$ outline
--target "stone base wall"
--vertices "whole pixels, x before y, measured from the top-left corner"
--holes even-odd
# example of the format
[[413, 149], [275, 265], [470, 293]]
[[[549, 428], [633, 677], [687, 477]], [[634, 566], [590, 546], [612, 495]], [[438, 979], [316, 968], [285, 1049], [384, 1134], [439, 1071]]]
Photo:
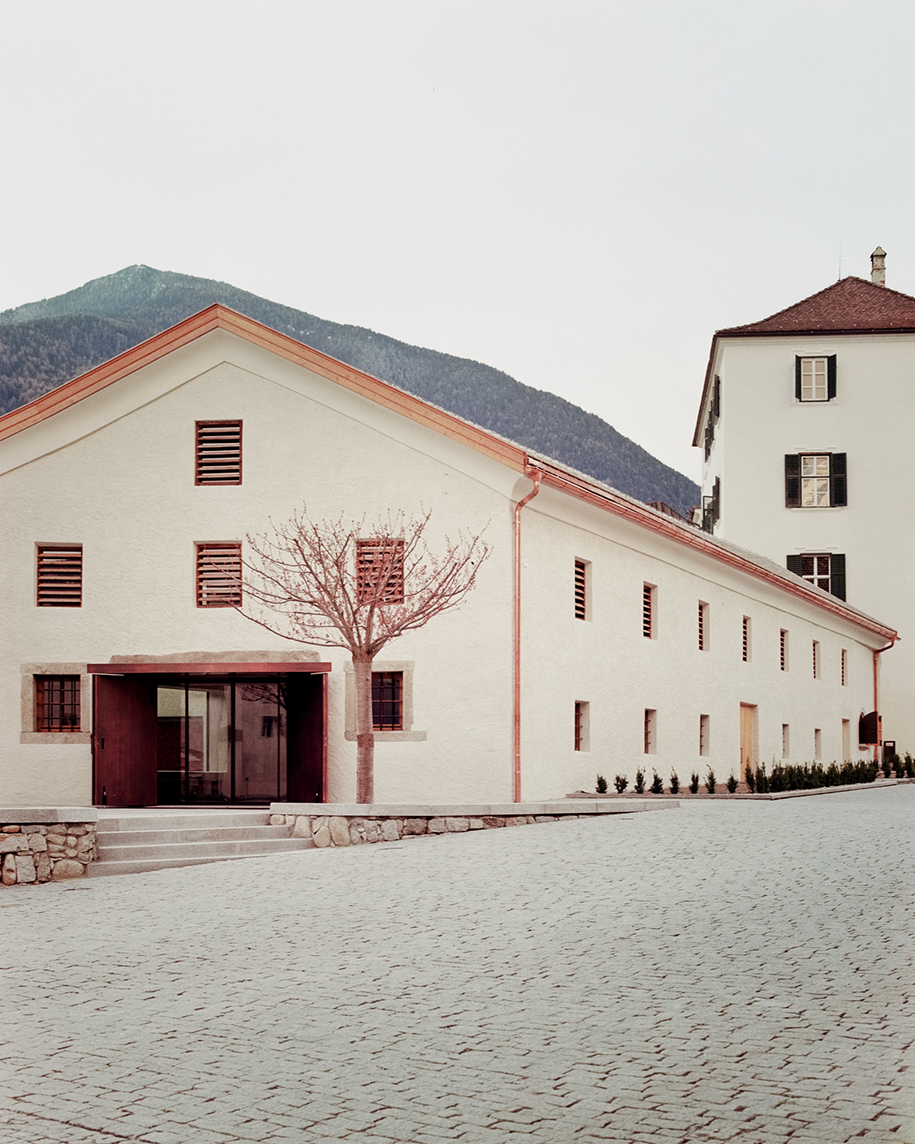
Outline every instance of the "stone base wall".
[[481, 816], [477, 817], [455, 816], [322, 816], [287, 814], [271, 814], [270, 825], [291, 825], [294, 837], [312, 840], [317, 848], [338, 847], [398, 840], [402, 838], [425, 835], [436, 835], [558, 821], [570, 818], [590, 818], [591, 814]]
[[85, 876], [88, 864], [98, 859], [97, 822], [50, 822], [48, 823], [8, 824], [0, 827], [0, 886], [65, 880]]

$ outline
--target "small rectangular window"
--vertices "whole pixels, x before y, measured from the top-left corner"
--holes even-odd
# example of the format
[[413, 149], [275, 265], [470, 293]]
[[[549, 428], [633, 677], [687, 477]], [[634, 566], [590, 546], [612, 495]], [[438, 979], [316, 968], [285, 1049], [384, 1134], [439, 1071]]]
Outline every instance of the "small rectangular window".
[[80, 732], [80, 676], [35, 676], [35, 732]]
[[389, 672], [372, 672], [373, 731], [398, 731], [403, 729], [403, 671], [391, 671]]
[[237, 485], [242, 483], [242, 421], [196, 421], [195, 485]]
[[786, 559], [787, 569], [811, 583], [841, 599], [846, 599], [846, 555], [839, 553], [807, 553], [803, 554], [789, 554]]
[[81, 607], [82, 581], [82, 545], [38, 545], [37, 550], [37, 607]]
[[710, 752], [709, 747], [710, 715], [705, 714], [700, 714], [699, 739], [699, 756], [708, 756]]
[[654, 709], [644, 709], [644, 754], [656, 754], [656, 729], [657, 711]]
[[234, 607], [240, 605], [242, 600], [241, 544], [237, 543], [201, 543], [196, 545], [197, 581], [196, 595], [198, 607]]
[[585, 701], [576, 701], [574, 707], [574, 751], [589, 751], [589, 703]]
[[574, 615], [576, 619], [584, 620], [588, 619], [588, 574], [588, 562], [576, 559], [574, 563]]
[[751, 621], [750, 617], [744, 616], [742, 622], [742, 658], [743, 662], [749, 662], [751, 658]]
[[796, 357], [795, 392], [797, 400], [804, 402], [824, 402], [836, 397], [836, 355], [826, 357]]
[[843, 507], [847, 505], [847, 453], [815, 454], [785, 454], [785, 507], [796, 508]]
[[841, 652], [840, 663], [841, 683], [842, 687], [847, 686], [847, 650], [842, 648]]
[[404, 603], [404, 574], [405, 540], [392, 538], [369, 538], [356, 540], [356, 560], [357, 596], [359, 604], [372, 603]]
[[819, 761], [822, 756], [821, 733], [821, 729], [818, 728], [814, 730], [814, 760]]
[[655, 587], [646, 583], [643, 586], [643, 605], [642, 624], [643, 636], [652, 640], [656, 636], [655, 603]]
[[780, 635], [780, 671], [788, 671], [788, 631], [781, 628]]
[[787, 760], [790, 756], [790, 728], [788, 724], [782, 724], [782, 758]]
[[820, 676], [820, 642], [815, 640], [812, 643], [812, 670], [814, 679], [818, 679]]
[[700, 601], [698, 605], [698, 647], [700, 651], [704, 651], [708, 649], [709, 632], [708, 627], [709, 605]]

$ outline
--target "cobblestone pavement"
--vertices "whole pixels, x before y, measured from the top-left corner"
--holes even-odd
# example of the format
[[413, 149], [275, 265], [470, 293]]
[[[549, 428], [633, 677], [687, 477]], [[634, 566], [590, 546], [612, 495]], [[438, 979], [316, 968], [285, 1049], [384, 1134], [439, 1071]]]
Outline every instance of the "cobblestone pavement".
[[672, 810], [303, 853], [156, 873], [7, 890], [0, 894], [2, 989], [0, 1071], [4, 1144], [197, 1144], [352, 1141], [376, 1144], [557, 1144], [598, 1141], [657, 1144], [739, 1141], [743, 1144], [914, 1144], [912, 1064], [914, 786], [760, 804], [706, 801]]

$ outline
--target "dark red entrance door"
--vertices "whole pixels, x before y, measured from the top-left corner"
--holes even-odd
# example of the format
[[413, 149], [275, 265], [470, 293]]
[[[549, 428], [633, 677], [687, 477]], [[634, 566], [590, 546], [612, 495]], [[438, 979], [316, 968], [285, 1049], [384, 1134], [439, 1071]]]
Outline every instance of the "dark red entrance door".
[[95, 805], [119, 807], [153, 805], [157, 802], [157, 725], [156, 684], [153, 678], [144, 676], [118, 677], [97, 675], [94, 681], [93, 760]]

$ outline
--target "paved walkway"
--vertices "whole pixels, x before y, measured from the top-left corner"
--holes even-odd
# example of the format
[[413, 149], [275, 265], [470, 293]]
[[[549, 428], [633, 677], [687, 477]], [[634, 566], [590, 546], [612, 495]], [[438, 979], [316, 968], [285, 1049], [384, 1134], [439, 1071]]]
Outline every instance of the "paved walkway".
[[701, 802], [664, 813], [566, 822], [301, 854], [1, 892], [0, 1114], [3, 1144], [199, 1144], [350, 1141], [369, 1144], [559, 1144], [596, 1141], [659, 1144], [739, 1141], [743, 1144], [914, 1144], [912, 1063], [915, 833], [915, 786], [764, 804]]

